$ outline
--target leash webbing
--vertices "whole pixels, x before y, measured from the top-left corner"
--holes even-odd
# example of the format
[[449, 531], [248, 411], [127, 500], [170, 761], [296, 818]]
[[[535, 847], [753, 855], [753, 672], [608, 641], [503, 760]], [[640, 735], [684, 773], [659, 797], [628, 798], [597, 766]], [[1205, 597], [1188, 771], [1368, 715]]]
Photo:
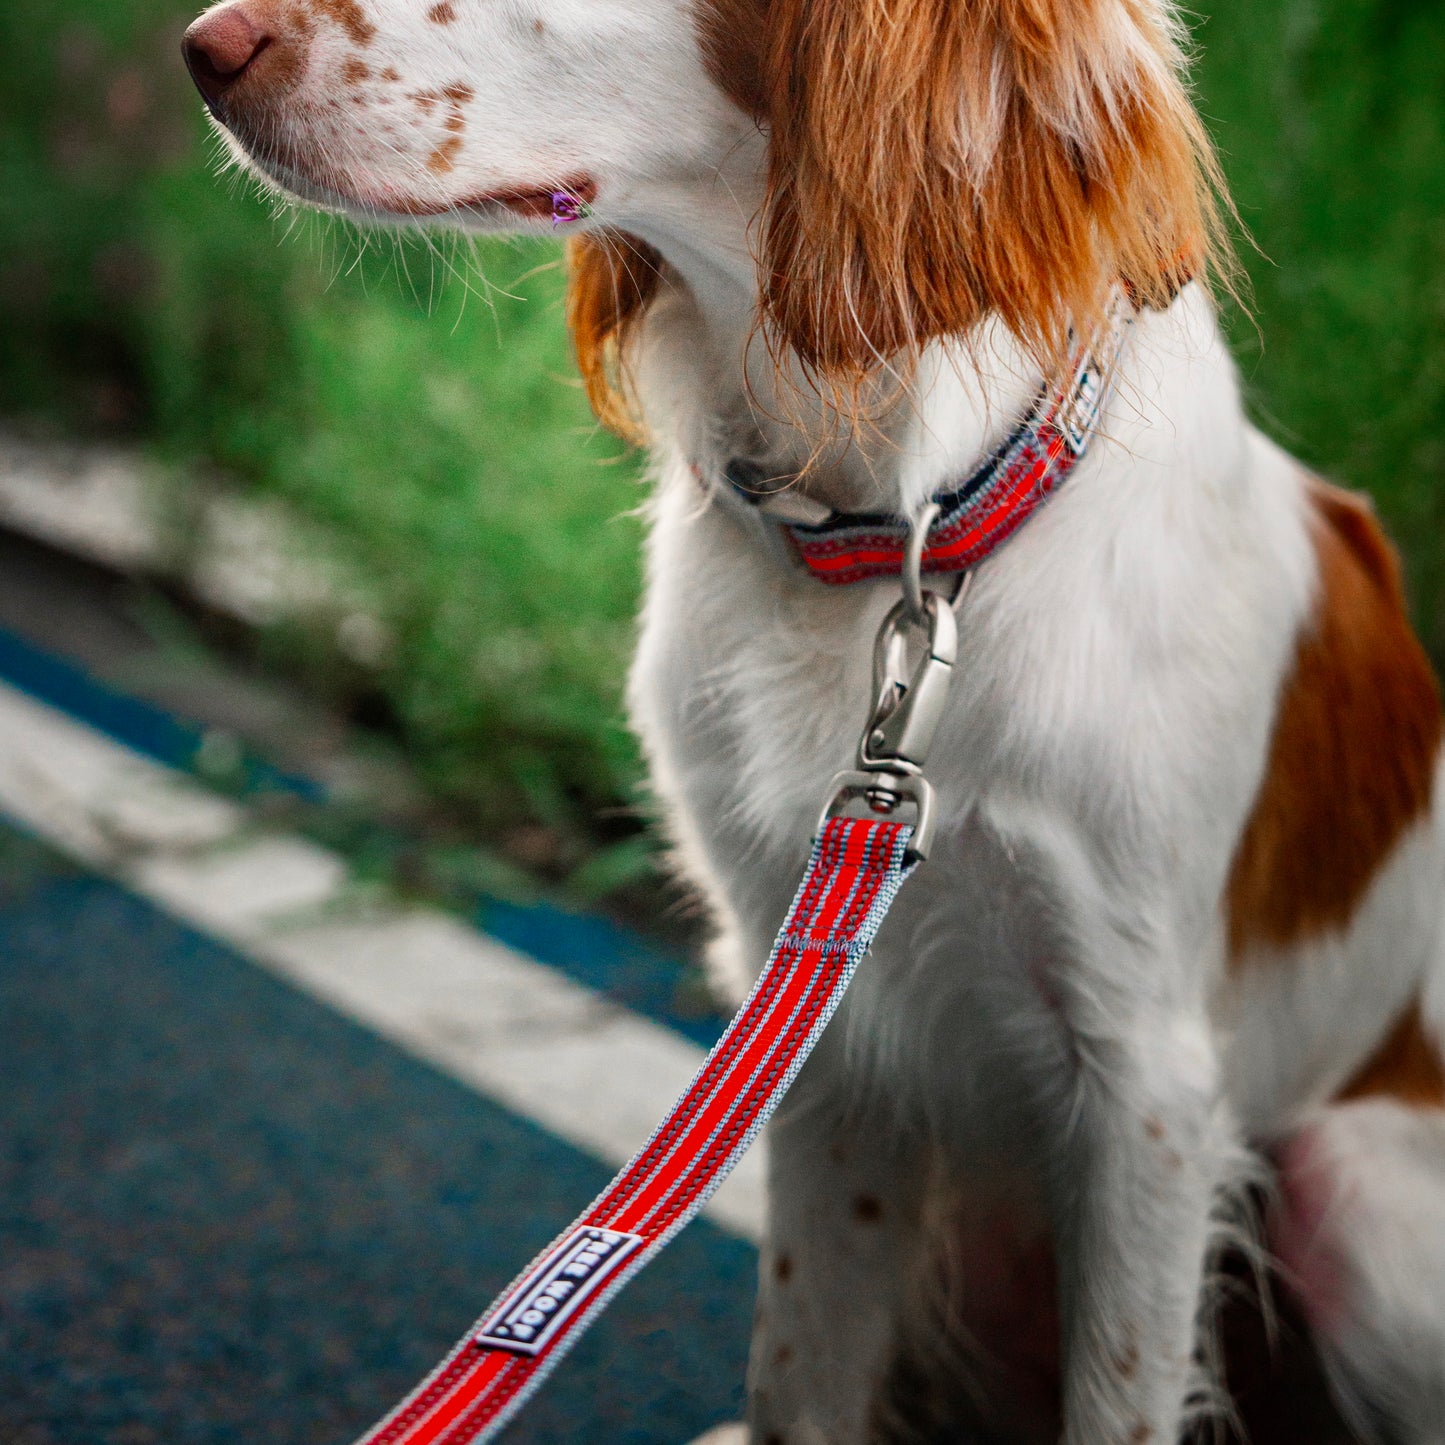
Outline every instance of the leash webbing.
[[835, 817], [824, 821], [795, 899], [757, 983], [694, 1079], [644, 1147], [572, 1226], [549, 1246], [489, 1309], [431, 1375], [403, 1403], [362, 1438], [358, 1445], [479, 1445], [494, 1438], [621, 1288], [688, 1223], [735, 1165], [777, 1106], [827, 1025], [899, 889], [917, 863], [910, 849], [911, 825], [874, 818]]

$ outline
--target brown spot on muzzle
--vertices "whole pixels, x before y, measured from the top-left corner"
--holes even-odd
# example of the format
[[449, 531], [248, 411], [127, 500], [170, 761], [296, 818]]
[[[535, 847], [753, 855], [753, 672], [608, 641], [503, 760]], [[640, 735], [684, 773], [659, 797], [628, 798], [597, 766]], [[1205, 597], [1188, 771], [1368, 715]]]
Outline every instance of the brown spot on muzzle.
[[458, 16], [452, 0], [441, 0], [426, 13], [428, 21], [435, 24], [446, 25], [453, 23]]
[[435, 147], [427, 161], [428, 169], [437, 174], [444, 174], [454, 168], [456, 157], [462, 147], [462, 134], [467, 127], [463, 107], [476, 97], [473, 88], [461, 82], [455, 82], [443, 89], [414, 92], [409, 97], [423, 114], [430, 116], [440, 102], [445, 102], [447, 110], [444, 126], [449, 135]]
[[357, 57], [352, 57], [344, 64], [342, 73], [344, 82], [350, 86], [355, 86], [371, 76], [371, 69]]
[[461, 136], [452, 135], [433, 150], [427, 161], [427, 168], [435, 174], [444, 174], [454, 169], [456, 156], [462, 147], [463, 143]]
[[369, 22], [363, 9], [357, 0], [309, 0], [314, 12], [331, 20], [343, 28], [353, 43], [362, 46], [369, 45], [376, 35], [375, 26]]

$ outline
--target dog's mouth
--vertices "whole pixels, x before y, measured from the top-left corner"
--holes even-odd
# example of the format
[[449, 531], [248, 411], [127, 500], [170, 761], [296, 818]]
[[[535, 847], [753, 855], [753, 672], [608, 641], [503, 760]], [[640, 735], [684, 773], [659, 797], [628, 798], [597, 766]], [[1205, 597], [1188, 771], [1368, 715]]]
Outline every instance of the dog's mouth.
[[555, 185], [508, 187], [442, 202], [432, 202], [406, 199], [387, 201], [385, 207], [412, 218], [439, 218], [468, 213], [494, 215], [500, 209], [527, 220], [580, 220], [595, 202], [598, 190], [596, 181], [589, 175], [575, 175]]
[[588, 173], [570, 173], [552, 184], [506, 186], [452, 197], [419, 195], [373, 176], [321, 174], [305, 157], [294, 153], [280, 154], [278, 146], [252, 147], [229, 126], [225, 127], [249, 161], [283, 191], [306, 204], [347, 213], [369, 220], [436, 221], [505, 223], [507, 218], [533, 222], [574, 223], [588, 218], [599, 193], [598, 182]]

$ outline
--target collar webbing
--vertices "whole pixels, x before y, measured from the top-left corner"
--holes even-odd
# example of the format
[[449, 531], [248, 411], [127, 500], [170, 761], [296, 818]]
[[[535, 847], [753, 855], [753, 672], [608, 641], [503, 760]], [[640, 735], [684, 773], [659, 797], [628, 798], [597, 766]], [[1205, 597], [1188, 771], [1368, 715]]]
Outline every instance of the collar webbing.
[[[1056, 390], [1041, 389], [1033, 405], [1007, 438], [961, 486], [934, 496], [940, 513], [928, 533], [922, 563], [924, 573], [957, 573], [976, 566], [1004, 544], [1059, 488], [1089, 448], [1134, 313], [1128, 305], [1120, 303], [1090, 343], [1077, 347], [1070, 360], [1067, 384]], [[884, 513], [829, 513], [805, 522], [779, 513], [796, 510], [800, 502], [789, 483], [768, 479], [764, 467], [735, 458], [724, 471], [731, 491], [777, 523], [792, 552], [817, 579], [833, 586], [902, 573], [909, 522]]]

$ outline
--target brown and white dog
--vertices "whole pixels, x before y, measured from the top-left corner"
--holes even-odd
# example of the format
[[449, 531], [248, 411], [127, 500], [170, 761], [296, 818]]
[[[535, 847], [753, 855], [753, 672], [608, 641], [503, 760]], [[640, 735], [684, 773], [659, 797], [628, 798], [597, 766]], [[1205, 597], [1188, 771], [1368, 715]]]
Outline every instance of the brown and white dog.
[[1140, 307], [1094, 444], [1055, 500], [978, 572], [961, 605], [958, 680], [929, 768], [941, 799], [940, 838], [769, 1134], [771, 1216], [749, 1386], [755, 1445], [960, 1440], [1172, 1445], [1194, 1416], [1222, 1405], [1211, 1382], [1213, 1252], [1246, 1188], [1270, 1195], [1268, 1249], [1309, 1323], [1338, 1401], [1362, 1435], [1407, 1445], [1445, 1443], [1445, 849], [1437, 795], [1442, 718], [1434, 679], [1405, 619], [1398, 565], [1364, 501], [1314, 480], [1248, 423], [1202, 280], [1217, 261], [1214, 163], [1183, 83], [1176, 22], [1157, 0], [227, 0], [188, 32], [188, 63], [236, 151], [285, 193], [355, 218], [545, 233], [558, 191], [571, 199], [571, 318], [581, 369], [602, 418], [646, 435], [655, 467], [646, 604], [629, 698], [681, 866], [713, 906], [717, 974], [736, 989], [758, 968], [790, 897], [831, 773], [847, 764], [870, 699], [869, 644], [895, 586], [823, 587], [766, 539], [717, 484], [729, 459], [744, 455], [827, 507], [911, 515], [998, 445], [1078, 330], [1094, 325], [1122, 280]]

